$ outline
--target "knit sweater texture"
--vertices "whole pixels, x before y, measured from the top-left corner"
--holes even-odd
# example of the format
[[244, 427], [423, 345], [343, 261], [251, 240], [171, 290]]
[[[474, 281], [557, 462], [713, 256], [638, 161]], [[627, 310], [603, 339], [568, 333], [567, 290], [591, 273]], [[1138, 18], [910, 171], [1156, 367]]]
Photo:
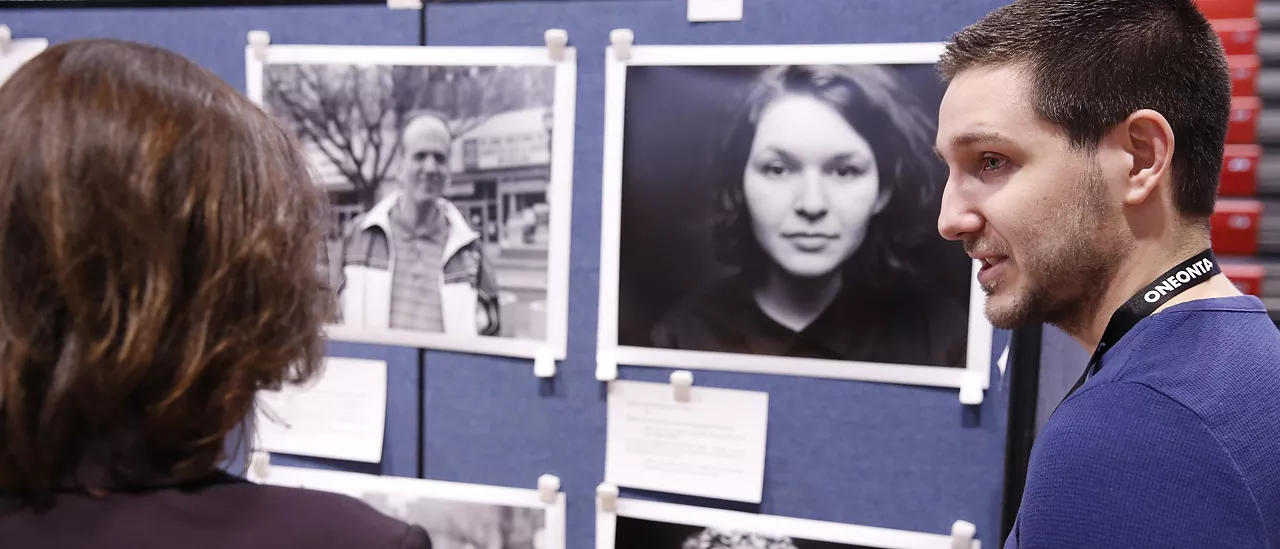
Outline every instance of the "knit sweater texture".
[[1280, 549], [1280, 334], [1261, 301], [1251, 295], [1197, 300], [1174, 305], [1141, 321], [1103, 356], [1101, 371], [1060, 403], [1034, 444], [1017, 523], [1005, 546], [1010, 549], [1141, 548], [1178, 549]]

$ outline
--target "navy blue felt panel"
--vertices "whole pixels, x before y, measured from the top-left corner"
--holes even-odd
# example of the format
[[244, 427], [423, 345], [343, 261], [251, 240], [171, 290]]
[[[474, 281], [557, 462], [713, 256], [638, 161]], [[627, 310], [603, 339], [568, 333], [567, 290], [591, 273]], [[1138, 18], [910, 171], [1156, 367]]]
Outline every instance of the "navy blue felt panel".
[[[0, 11], [0, 23], [10, 26], [16, 38], [41, 37], [56, 43], [79, 38], [117, 38], [152, 44], [179, 52], [206, 67], [241, 91], [245, 80], [244, 48], [249, 30], [265, 30], [271, 33], [273, 44], [344, 44], [417, 45], [420, 25], [417, 11], [393, 10], [376, 6], [325, 6], [250, 8], [98, 9], [25, 9]], [[383, 464], [371, 465], [277, 456], [274, 460], [283, 463], [415, 477], [418, 473], [420, 381], [419, 350], [413, 349], [334, 343], [329, 350], [335, 356], [381, 359], [389, 362], [388, 412]]]
[[1046, 325], [1043, 330], [1039, 384], [1040, 385], [1037, 403], [1036, 432], [1040, 431], [1049, 417], [1083, 372], [1093, 350], [1087, 350], [1069, 336], [1055, 327]]
[[0, 11], [0, 22], [11, 27], [15, 38], [48, 38], [52, 43], [80, 38], [117, 38], [153, 44], [178, 52], [209, 69], [238, 89], [243, 90], [245, 83], [244, 49], [249, 30], [268, 30], [275, 44], [335, 44], [418, 45], [420, 24], [418, 12], [411, 10], [389, 10], [384, 5], [358, 6], [106, 9], [21, 9]]
[[[539, 45], [546, 28], [565, 28], [579, 53], [579, 70], [568, 357], [552, 387], [538, 384], [530, 362], [428, 351], [426, 360], [424, 471], [427, 478], [533, 488], [539, 473], [558, 474], [569, 497], [569, 549], [587, 549], [593, 545], [594, 488], [603, 478], [605, 410], [601, 387], [593, 378], [597, 309], [603, 120], [603, 54], [612, 28], [633, 28], [637, 44], [740, 44], [938, 41], [1002, 3], [998, 0], [939, 3], [933, 0], [747, 0], [743, 22], [690, 24], [685, 19], [686, 0], [583, 2], [563, 2], [429, 5], [427, 13], [428, 45]], [[953, 390], [855, 382], [696, 371], [697, 384], [767, 391], [772, 399], [764, 503], [757, 507], [722, 503], [703, 503], [774, 514], [942, 533], [958, 518], [974, 522], [985, 547], [998, 546], [1007, 398], [999, 372], [993, 368], [991, 389], [979, 409], [964, 409]], [[622, 378], [664, 381], [670, 370], [623, 367]], [[688, 498], [627, 492], [632, 495], [687, 503]], [[1002, 351], [1008, 334], [998, 333], [991, 357]]]
[[329, 342], [326, 355], [336, 357], [379, 360], [387, 362], [387, 409], [382, 463], [375, 464], [273, 454], [271, 461], [275, 464], [418, 478], [421, 425], [420, 395], [422, 382], [419, 349], [355, 343]]

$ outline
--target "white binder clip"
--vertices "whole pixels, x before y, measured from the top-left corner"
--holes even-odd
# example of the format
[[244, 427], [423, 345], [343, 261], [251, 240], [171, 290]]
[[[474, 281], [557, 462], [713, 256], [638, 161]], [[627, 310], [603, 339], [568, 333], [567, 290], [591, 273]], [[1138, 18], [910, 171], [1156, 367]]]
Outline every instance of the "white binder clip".
[[970, 549], [976, 532], [976, 526], [968, 521], [958, 520], [952, 525], [951, 538], [951, 549]]
[[690, 371], [684, 370], [674, 371], [670, 376], [670, 382], [674, 389], [675, 400], [679, 402], [688, 402], [691, 398], [691, 389], [693, 382], [693, 375]]
[[634, 42], [634, 32], [629, 29], [616, 29], [610, 32], [610, 41], [614, 51], [616, 59], [624, 62], [631, 59], [631, 47]]
[[550, 378], [555, 376], [557, 371], [556, 360], [552, 350], [548, 347], [542, 347], [536, 352], [534, 360], [534, 373], [537, 378]]
[[607, 483], [602, 483], [597, 488], [597, 498], [600, 511], [610, 513], [615, 513], [617, 508], [617, 501], [619, 494], [619, 490], [617, 486]]
[[267, 31], [253, 30], [248, 33], [248, 42], [253, 52], [254, 57], [261, 62], [265, 62], [267, 46], [269, 45], [271, 40], [270, 35]]
[[258, 450], [254, 450], [250, 452], [248, 472], [249, 480], [256, 483], [263, 483], [268, 479], [270, 472], [270, 456], [269, 452]]
[[5, 25], [0, 25], [0, 55], [8, 54], [12, 40], [12, 32], [9, 26]]
[[539, 499], [545, 504], [552, 505], [556, 503], [561, 486], [561, 481], [556, 475], [544, 474], [539, 477], [538, 482]]
[[979, 373], [966, 371], [961, 376], [961, 381], [959, 395], [960, 402], [965, 405], [977, 405], [983, 402], [982, 378]]
[[560, 61], [564, 60], [565, 48], [568, 38], [567, 30], [562, 29], [547, 29], [544, 34], [544, 38], [550, 57], [554, 61]]
[[598, 381], [612, 381], [617, 379], [618, 375], [618, 369], [616, 359], [612, 350], [598, 350], [596, 358], [596, 377]]

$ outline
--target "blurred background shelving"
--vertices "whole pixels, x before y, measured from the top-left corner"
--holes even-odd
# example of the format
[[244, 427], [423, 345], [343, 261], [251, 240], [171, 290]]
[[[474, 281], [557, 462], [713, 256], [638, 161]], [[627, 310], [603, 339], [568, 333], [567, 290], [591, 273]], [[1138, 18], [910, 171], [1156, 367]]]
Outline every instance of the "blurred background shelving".
[[1244, 291], [1262, 298], [1276, 321], [1280, 323], [1280, 0], [1198, 0], [1200, 7], [1212, 22], [1223, 42], [1231, 67], [1233, 87], [1232, 115], [1217, 207], [1212, 222], [1214, 247], [1226, 274]]

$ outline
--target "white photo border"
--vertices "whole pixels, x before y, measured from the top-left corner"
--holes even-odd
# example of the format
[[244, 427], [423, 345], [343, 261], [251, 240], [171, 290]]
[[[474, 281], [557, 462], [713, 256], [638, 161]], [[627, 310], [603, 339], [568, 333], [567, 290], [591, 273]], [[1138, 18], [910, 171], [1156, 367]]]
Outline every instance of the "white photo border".
[[5, 81], [24, 64], [41, 53], [49, 47], [49, 40], [45, 38], [23, 38], [10, 40], [8, 51], [0, 54], [0, 78], [0, 84]]
[[807, 64], [935, 64], [944, 48], [942, 42], [887, 44], [728, 46], [632, 46], [629, 60], [619, 61], [612, 46], [606, 48], [605, 75], [605, 121], [603, 151], [602, 220], [597, 337], [598, 352], [618, 365], [717, 370], [959, 388], [969, 379], [980, 378], [982, 390], [989, 389], [993, 328], [984, 315], [984, 296], [977, 282], [978, 262], [973, 262], [970, 288], [966, 366], [961, 368], [818, 359], [621, 346], [617, 344], [622, 192], [623, 141], [627, 66], [712, 66]]
[[444, 501], [536, 509], [545, 511], [544, 530], [547, 549], [566, 549], [566, 494], [558, 491], [554, 503], [548, 504], [542, 501], [538, 490], [401, 477], [295, 467], [271, 466], [269, 474], [258, 484], [309, 489], [337, 493], [354, 497], [365, 491], [375, 491], [407, 495]]
[[[784, 536], [809, 540], [887, 549], [953, 549], [951, 536], [910, 531], [743, 512], [633, 499], [617, 499], [614, 513], [597, 508], [596, 537], [596, 549], [615, 549], [616, 519], [620, 517], [692, 526], [731, 529], [760, 534]], [[968, 549], [981, 549], [981, 541], [973, 540]]]
[[266, 64], [323, 64], [447, 66], [502, 65], [555, 68], [551, 169], [548, 197], [551, 236], [548, 252], [546, 315], [546, 341], [491, 336], [464, 336], [391, 329], [371, 329], [334, 324], [325, 326], [326, 337], [332, 341], [379, 344], [509, 357], [534, 359], [549, 352], [557, 360], [567, 359], [568, 310], [572, 206], [572, 197], [577, 79], [577, 56], [575, 47], [565, 48], [563, 61], [552, 60], [546, 47], [474, 47], [327, 45], [268, 45], [265, 50], [265, 61], [258, 59], [252, 46], [245, 47], [247, 96], [261, 107], [263, 99], [263, 72]]

